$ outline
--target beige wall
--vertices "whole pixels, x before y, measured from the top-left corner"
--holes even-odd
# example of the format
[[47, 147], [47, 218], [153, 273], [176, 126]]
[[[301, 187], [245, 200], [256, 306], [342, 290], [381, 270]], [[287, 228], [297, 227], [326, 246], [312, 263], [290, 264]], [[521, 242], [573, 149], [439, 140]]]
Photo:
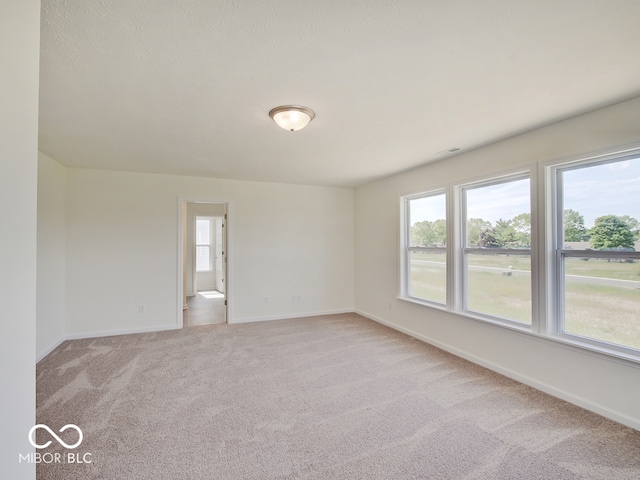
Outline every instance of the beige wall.
[[446, 185], [450, 182], [461, 182], [511, 172], [517, 169], [537, 168], [539, 162], [564, 158], [640, 141], [640, 98], [550, 126], [436, 163], [360, 187], [356, 191], [356, 250], [355, 263], [356, 281], [355, 306], [359, 312], [519, 380], [640, 429], [640, 367], [617, 362], [530, 335], [516, 332], [453, 314], [397, 300], [399, 289], [399, 197]]
[[37, 275], [36, 344], [36, 357], [39, 361], [56, 346], [65, 335], [66, 261], [66, 168], [40, 152], [38, 156], [38, 170]]
[[[229, 267], [228, 278], [230, 323], [353, 310], [353, 189], [346, 189], [247, 182], [202, 178], [76, 169], [67, 169], [66, 334], [72, 336], [95, 335], [176, 327], [177, 312], [182, 310], [182, 301], [178, 299], [178, 198], [229, 202]], [[145, 313], [138, 313], [139, 305], [145, 305]]]
[[35, 478], [35, 465], [18, 462], [19, 453], [24, 454], [35, 451], [28, 441], [27, 434], [35, 422], [35, 368], [36, 278], [36, 224], [38, 107], [40, 3], [32, 0], [4, 0], [0, 5], [0, 137], [0, 221], [2, 232], [0, 239], [0, 302], [2, 306], [2, 334], [0, 338], [0, 409], [2, 413], [2, 427], [0, 435], [0, 462], [2, 477], [20, 480]]

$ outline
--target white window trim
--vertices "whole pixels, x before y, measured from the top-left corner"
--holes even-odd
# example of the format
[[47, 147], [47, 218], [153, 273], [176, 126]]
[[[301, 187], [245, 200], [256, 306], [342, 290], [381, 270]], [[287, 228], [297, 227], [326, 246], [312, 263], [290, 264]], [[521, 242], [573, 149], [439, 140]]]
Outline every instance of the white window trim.
[[[520, 330], [535, 331], [537, 327], [534, 314], [537, 297], [537, 293], [533, 283], [537, 278], [534, 274], [534, 259], [533, 252], [536, 245], [535, 238], [537, 232], [533, 214], [536, 197], [534, 193], [535, 180], [533, 171], [520, 169], [512, 173], [493, 176], [471, 182], [456, 184], [454, 188], [456, 198], [458, 205], [459, 215], [453, 228], [459, 233], [456, 237], [455, 254], [458, 266], [456, 278], [457, 279], [454, 293], [456, 297], [454, 311], [474, 319], [487, 321], [494, 324], [499, 324]], [[466, 246], [467, 232], [466, 190], [502, 184], [525, 179], [529, 180], [529, 188], [531, 224], [531, 249], [510, 249], [502, 248], [488, 249]], [[468, 291], [468, 279], [467, 256], [471, 254], [491, 255], [500, 254], [529, 256], [531, 265], [531, 324], [516, 321], [480, 312], [469, 310], [467, 305]]]
[[[409, 201], [442, 195], [445, 196], [446, 208], [445, 212], [446, 218], [447, 237], [449, 238], [449, 222], [448, 218], [449, 208], [448, 209], [449, 196], [446, 188], [437, 188], [435, 189], [400, 197], [401, 220], [400, 225], [400, 243], [401, 247], [400, 258], [400, 293], [398, 298], [409, 302], [441, 309], [447, 309], [449, 294], [449, 280], [451, 276], [448, 267], [450, 258], [449, 253], [450, 248], [449, 243], [444, 247], [414, 247], [410, 246], [410, 222], [409, 218], [410, 214]], [[438, 302], [410, 295], [410, 251], [425, 251], [442, 252], [445, 254], [447, 275], [446, 276], [446, 291], [447, 299], [445, 304]]]
[[564, 311], [564, 258], [632, 258], [640, 260], [640, 251], [619, 251], [571, 250], [564, 249], [564, 240], [560, 226], [563, 216], [564, 207], [560, 200], [562, 196], [562, 187], [558, 180], [559, 172], [623, 161], [627, 158], [637, 158], [640, 153], [640, 147], [633, 147], [569, 160], [549, 162], [545, 164], [548, 193], [546, 197], [549, 203], [546, 209], [547, 215], [546, 227], [550, 233], [547, 237], [547, 246], [546, 250], [548, 270], [546, 276], [548, 286], [547, 291], [548, 305], [547, 310], [547, 335], [560, 341], [606, 354], [640, 363], [640, 354], [637, 349], [574, 334], [563, 331]]
[[[639, 350], [561, 332], [558, 316], [559, 263], [557, 259], [559, 202], [555, 176], [557, 171], [583, 165], [618, 161], [640, 155], [640, 143], [633, 144], [575, 156], [538, 161], [529, 168], [494, 174], [466, 182], [453, 182], [444, 187], [435, 187], [420, 193], [399, 196], [400, 204], [400, 237], [399, 300], [507, 329], [576, 351], [636, 368], [640, 368], [640, 354]], [[462, 189], [475, 185], [500, 183], [500, 179], [517, 179], [517, 176], [530, 178], [531, 210], [531, 250], [527, 250], [531, 257], [532, 321], [531, 326], [517, 322], [506, 321], [464, 310], [462, 306], [462, 280], [465, 273], [463, 248], [465, 235], [462, 219], [466, 218], [463, 210]], [[445, 305], [408, 296], [407, 231], [406, 200], [440, 193], [445, 193], [447, 206], [447, 304]], [[640, 259], [640, 252], [620, 252], [619, 256], [629, 256]], [[570, 255], [585, 256], [585, 251], [572, 250], [561, 252]], [[601, 258], [604, 252], [592, 252], [593, 256]]]

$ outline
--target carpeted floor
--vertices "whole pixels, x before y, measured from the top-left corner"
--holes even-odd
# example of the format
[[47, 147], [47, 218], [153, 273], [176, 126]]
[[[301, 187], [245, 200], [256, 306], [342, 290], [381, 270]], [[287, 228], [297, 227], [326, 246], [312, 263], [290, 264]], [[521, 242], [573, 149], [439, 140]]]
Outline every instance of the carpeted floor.
[[[38, 464], [37, 479], [157, 479], [257, 479], [456, 479], [550, 479], [640, 479], [640, 433], [542, 393], [354, 314], [236, 325], [212, 325], [167, 332], [67, 341], [37, 365], [37, 420], [57, 431], [70, 422], [81, 428], [85, 439], [76, 449], [66, 450], [43, 429], [37, 431], [38, 443], [55, 440], [40, 452], [57, 453], [92, 463], [51, 462]], [[70, 445], [79, 438], [70, 428], [59, 435]]]

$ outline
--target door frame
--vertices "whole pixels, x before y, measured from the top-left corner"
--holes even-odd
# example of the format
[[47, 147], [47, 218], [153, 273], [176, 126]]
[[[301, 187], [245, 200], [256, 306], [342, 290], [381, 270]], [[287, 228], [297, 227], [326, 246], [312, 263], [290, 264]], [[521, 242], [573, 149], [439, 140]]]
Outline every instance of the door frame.
[[179, 196], [177, 203], [177, 270], [176, 280], [177, 284], [176, 313], [176, 328], [180, 329], [183, 328], [183, 316], [185, 281], [184, 275], [185, 269], [185, 251], [186, 223], [187, 219], [186, 214], [188, 203], [204, 203], [225, 205], [225, 215], [223, 231], [224, 238], [223, 242], [226, 246], [225, 256], [226, 260], [223, 265], [223, 269], [225, 273], [225, 290], [226, 310], [225, 317], [226, 323], [231, 323], [232, 301], [231, 302], [232, 286], [232, 279], [231, 268], [232, 264], [231, 255], [231, 241], [232, 235], [230, 227], [231, 209], [231, 204], [230, 200], [205, 198], [197, 197], [183, 197]]

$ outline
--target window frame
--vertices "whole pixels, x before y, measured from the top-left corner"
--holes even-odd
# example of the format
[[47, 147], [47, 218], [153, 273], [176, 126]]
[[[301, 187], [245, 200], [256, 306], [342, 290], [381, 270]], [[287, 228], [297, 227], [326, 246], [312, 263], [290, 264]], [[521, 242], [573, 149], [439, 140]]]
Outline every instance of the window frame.
[[[448, 190], [444, 187], [401, 197], [401, 237], [400, 241], [402, 246], [401, 256], [400, 293], [399, 298], [408, 301], [440, 309], [446, 309], [450, 303], [449, 284], [451, 276], [449, 267], [450, 261], [450, 242], [449, 199]], [[447, 242], [445, 246], [441, 247], [425, 247], [411, 246], [411, 214], [410, 201], [439, 196], [444, 196], [445, 206], [445, 218]], [[442, 253], [445, 255], [445, 302], [443, 303], [411, 295], [411, 253], [415, 251]]]
[[[456, 184], [455, 193], [460, 209], [459, 219], [453, 227], [458, 229], [459, 233], [456, 251], [459, 267], [456, 285], [457, 301], [457, 312], [469, 317], [528, 331], [533, 329], [536, 325], [535, 318], [537, 292], [534, 287], [534, 254], [535, 238], [537, 232], [534, 221], [535, 182], [533, 172], [529, 170], [520, 170], [509, 174], [493, 176], [472, 182]], [[468, 227], [467, 208], [467, 191], [469, 190], [503, 184], [524, 179], [529, 180], [529, 212], [531, 220], [530, 248], [494, 248], [472, 247], [467, 246], [467, 231]], [[468, 309], [468, 291], [469, 287], [468, 274], [468, 254], [485, 255], [503, 255], [526, 256], [530, 257], [530, 269], [531, 319], [530, 323], [525, 323], [510, 319]]]
[[547, 311], [549, 312], [548, 332], [550, 336], [561, 341], [595, 350], [610, 355], [614, 355], [640, 362], [640, 349], [613, 343], [564, 331], [565, 323], [565, 258], [596, 258], [625, 259], [632, 258], [640, 261], [640, 251], [617, 251], [584, 249], [578, 250], [564, 248], [564, 186], [561, 176], [564, 172], [640, 158], [640, 147], [631, 149], [565, 161], [550, 162], [546, 166], [549, 207], [547, 211], [547, 225], [551, 233], [546, 251], [549, 258], [547, 279], [549, 298]]

